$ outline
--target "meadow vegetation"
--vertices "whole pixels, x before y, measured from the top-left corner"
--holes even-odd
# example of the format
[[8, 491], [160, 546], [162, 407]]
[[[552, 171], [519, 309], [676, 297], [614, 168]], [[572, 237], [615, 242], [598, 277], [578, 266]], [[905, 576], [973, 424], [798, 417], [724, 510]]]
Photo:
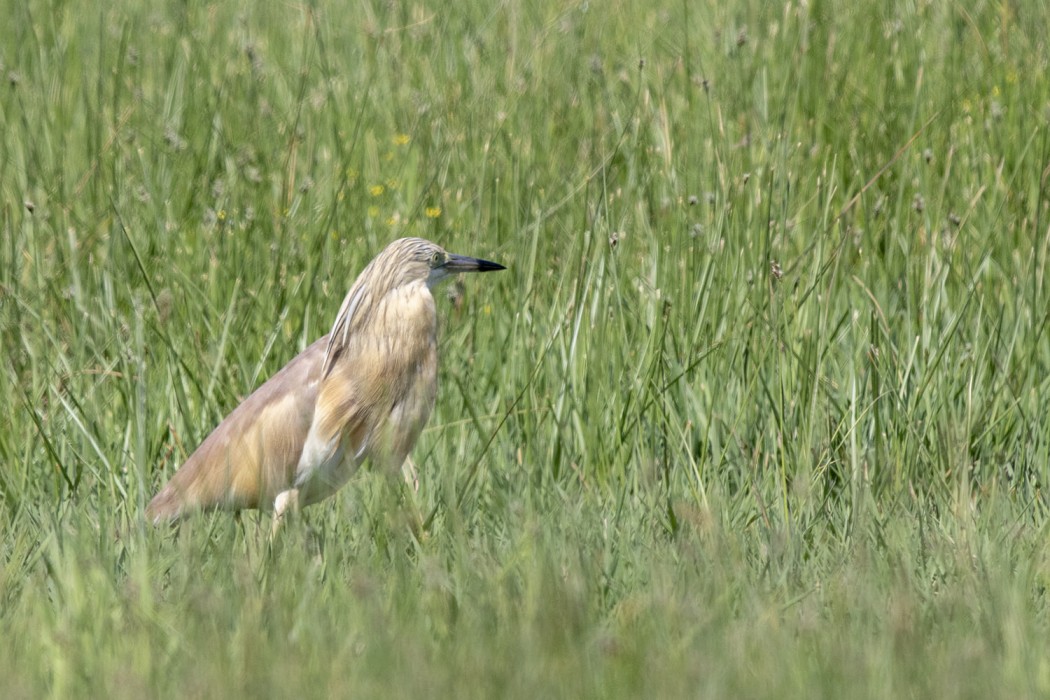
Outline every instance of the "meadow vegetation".
[[[1045, 697], [1050, 694], [1050, 634], [1047, 482], [1050, 478], [1050, 9], [1039, 2], [571, 2], [149, 3], [120, 0], [97, 7], [54, 0], [3, 1], [0, 28], [0, 674], [2, 697], [434, 696], [473, 697]], [[441, 290], [441, 393], [415, 455], [418, 491], [369, 473], [289, 524], [271, 550], [266, 514], [206, 514], [172, 531], [143, 524], [144, 503], [229, 410], [330, 325], [353, 278], [388, 240], [410, 234], [510, 268]], [[418, 537], [408, 525], [418, 511], [429, 523]]]

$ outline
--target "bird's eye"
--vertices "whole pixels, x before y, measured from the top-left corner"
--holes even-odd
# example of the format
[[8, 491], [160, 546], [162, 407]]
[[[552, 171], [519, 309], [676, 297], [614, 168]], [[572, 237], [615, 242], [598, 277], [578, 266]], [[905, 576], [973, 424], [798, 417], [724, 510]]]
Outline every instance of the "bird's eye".
[[441, 252], [435, 251], [431, 256], [430, 262], [430, 266], [434, 268], [438, 267], [444, 263], [444, 257]]

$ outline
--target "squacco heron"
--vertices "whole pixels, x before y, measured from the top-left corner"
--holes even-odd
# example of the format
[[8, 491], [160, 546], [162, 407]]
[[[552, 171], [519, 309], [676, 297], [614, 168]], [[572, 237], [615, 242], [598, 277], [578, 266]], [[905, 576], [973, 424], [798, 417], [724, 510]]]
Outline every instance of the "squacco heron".
[[395, 474], [405, 462], [433, 408], [437, 386], [437, 320], [432, 288], [454, 273], [505, 270], [498, 263], [447, 253], [435, 243], [417, 238], [404, 238], [391, 243], [368, 264], [346, 295], [330, 333], [312, 344], [263, 384], [220, 423], [147, 506], [146, 517], [155, 523], [172, 522], [195, 511], [215, 509], [273, 509], [275, 530], [284, 512], [321, 501], [341, 488], [367, 458], [379, 470]]

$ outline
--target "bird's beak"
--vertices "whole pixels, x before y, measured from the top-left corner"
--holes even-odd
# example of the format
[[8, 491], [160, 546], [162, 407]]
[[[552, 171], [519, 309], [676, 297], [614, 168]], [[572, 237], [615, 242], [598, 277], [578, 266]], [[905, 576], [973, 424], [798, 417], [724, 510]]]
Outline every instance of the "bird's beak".
[[470, 272], [482, 272], [503, 270], [506, 269], [503, 265], [486, 260], [455, 254], [449, 254], [448, 259], [442, 267], [449, 273]]

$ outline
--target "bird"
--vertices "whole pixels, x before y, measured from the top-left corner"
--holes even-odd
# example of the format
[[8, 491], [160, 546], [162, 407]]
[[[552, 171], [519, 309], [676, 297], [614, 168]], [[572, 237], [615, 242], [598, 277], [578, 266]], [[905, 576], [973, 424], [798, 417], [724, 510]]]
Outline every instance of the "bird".
[[439, 245], [420, 238], [402, 238], [389, 243], [362, 271], [345, 296], [330, 332], [314, 342], [260, 386], [220, 422], [149, 503], [144, 516], [155, 525], [177, 522], [196, 512], [214, 510], [272, 509], [274, 534], [284, 514], [324, 500], [344, 486], [366, 460], [384, 473], [397, 473], [409, 455], [433, 409], [437, 391], [437, 319], [433, 288], [457, 273], [505, 270], [505, 266], [483, 259], [448, 253]]

